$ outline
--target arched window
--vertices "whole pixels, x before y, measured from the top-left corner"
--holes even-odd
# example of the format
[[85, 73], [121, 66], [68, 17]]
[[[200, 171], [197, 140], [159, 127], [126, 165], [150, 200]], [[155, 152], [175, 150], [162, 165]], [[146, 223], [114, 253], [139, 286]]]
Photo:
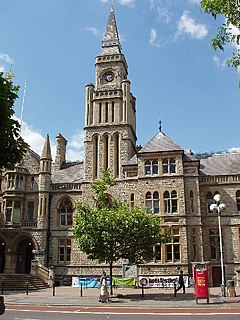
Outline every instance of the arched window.
[[99, 162], [98, 158], [99, 154], [99, 139], [98, 135], [95, 135], [93, 138], [93, 160], [92, 158], [93, 164], [93, 177], [94, 179], [98, 177], [99, 167]]
[[146, 160], [145, 163], [145, 175], [150, 175], [151, 173], [151, 164], [150, 160]]
[[145, 168], [145, 175], [154, 175], [158, 174], [158, 160], [156, 159], [152, 160], [145, 160], [144, 164]]
[[213, 194], [210, 192], [208, 192], [207, 195], [207, 211], [208, 213], [212, 213], [210, 209], [210, 205], [214, 202], [213, 198]]
[[153, 212], [155, 214], [159, 213], [160, 212], [159, 195], [159, 194], [156, 190], [152, 195], [152, 193], [148, 191], [146, 194], [145, 199], [146, 204], [146, 208], [148, 213]]
[[164, 174], [168, 173], [168, 159], [163, 159], [162, 162], [162, 173]]
[[171, 158], [170, 161], [170, 173], [176, 173], [176, 163], [175, 158]]
[[105, 170], [109, 168], [109, 135], [107, 134], [106, 133], [103, 137], [103, 166]]
[[171, 192], [171, 194], [167, 191], [164, 192], [164, 212], [167, 213], [177, 213], [178, 211], [178, 202], [177, 193], [175, 190]]
[[73, 223], [73, 209], [72, 202], [67, 198], [66, 198], [61, 201], [59, 206], [60, 212], [60, 225], [63, 226], [71, 226]]
[[135, 197], [134, 193], [131, 193], [130, 198], [130, 205], [132, 209], [135, 205]]
[[240, 191], [239, 189], [236, 193], [236, 199], [237, 207], [237, 211], [240, 211]]

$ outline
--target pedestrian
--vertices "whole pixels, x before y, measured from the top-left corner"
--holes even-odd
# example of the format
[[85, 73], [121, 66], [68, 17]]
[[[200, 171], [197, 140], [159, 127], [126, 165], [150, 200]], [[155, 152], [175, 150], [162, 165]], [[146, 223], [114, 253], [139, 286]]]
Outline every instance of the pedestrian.
[[178, 281], [178, 286], [177, 290], [175, 286], [175, 296], [177, 291], [178, 292], [182, 287], [183, 289], [183, 294], [187, 293], [186, 292], [185, 289], [185, 285], [183, 276], [183, 272], [181, 269]]
[[99, 302], [106, 303], [107, 303], [107, 301], [109, 294], [108, 292], [106, 278], [107, 280], [106, 272], [103, 272], [103, 273], [100, 279], [100, 293]]

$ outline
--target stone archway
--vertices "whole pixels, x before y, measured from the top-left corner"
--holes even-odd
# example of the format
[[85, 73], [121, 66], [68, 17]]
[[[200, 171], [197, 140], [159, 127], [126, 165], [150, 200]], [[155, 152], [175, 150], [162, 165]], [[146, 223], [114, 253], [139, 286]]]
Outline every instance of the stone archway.
[[33, 242], [30, 240], [25, 238], [19, 242], [16, 248], [16, 265], [15, 272], [18, 273], [30, 273], [31, 269], [31, 261], [33, 258], [33, 252], [32, 252], [34, 248]]

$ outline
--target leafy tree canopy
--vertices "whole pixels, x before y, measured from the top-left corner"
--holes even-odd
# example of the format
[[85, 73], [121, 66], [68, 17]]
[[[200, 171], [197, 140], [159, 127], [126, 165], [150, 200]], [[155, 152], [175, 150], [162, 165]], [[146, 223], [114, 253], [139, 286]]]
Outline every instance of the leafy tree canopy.
[[110, 280], [112, 277], [112, 264], [120, 259], [128, 259], [130, 263], [140, 263], [145, 260], [149, 260], [153, 258], [153, 245], [163, 242], [171, 236], [169, 230], [162, 235], [160, 231], [160, 221], [159, 217], [146, 213], [146, 210], [138, 207], [131, 208], [125, 203], [118, 201], [106, 201], [106, 193], [108, 187], [114, 185], [115, 181], [108, 170], [103, 175], [102, 179], [93, 182], [91, 186], [94, 193], [94, 198], [96, 205], [94, 208], [87, 204], [79, 203], [77, 207], [78, 213], [75, 218], [74, 235], [81, 250], [87, 254], [89, 259], [97, 259], [107, 261], [110, 267]]
[[220, 49], [224, 52], [224, 47], [228, 44], [236, 45], [237, 51], [233, 53], [232, 58], [227, 61], [227, 65], [236, 68], [236, 69], [240, 67], [240, 0], [201, 0], [201, 7], [205, 13], [211, 14], [215, 19], [222, 14], [225, 18], [225, 23], [220, 27], [216, 37], [211, 40], [213, 50]]
[[18, 97], [19, 86], [14, 86], [12, 81], [12, 77], [9, 73], [4, 77], [4, 73], [0, 72], [0, 172], [4, 169], [12, 169], [16, 163], [20, 162], [28, 146], [24, 141], [20, 135], [20, 125], [18, 121], [12, 118], [14, 114], [13, 106], [15, 101]]

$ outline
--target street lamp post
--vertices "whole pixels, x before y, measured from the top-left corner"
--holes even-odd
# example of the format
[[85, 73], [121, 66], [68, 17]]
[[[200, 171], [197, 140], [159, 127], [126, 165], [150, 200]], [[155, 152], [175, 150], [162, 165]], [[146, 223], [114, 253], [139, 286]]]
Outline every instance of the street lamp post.
[[221, 269], [222, 282], [221, 283], [221, 296], [224, 297], [226, 296], [225, 291], [224, 267], [223, 258], [223, 248], [222, 239], [221, 220], [221, 211], [225, 209], [225, 204], [223, 203], [221, 203], [221, 198], [220, 194], [216, 194], [214, 197], [215, 203], [210, 205], [210, 210], [218, 214], [218, 222], [219, 232], [220, 250]]

